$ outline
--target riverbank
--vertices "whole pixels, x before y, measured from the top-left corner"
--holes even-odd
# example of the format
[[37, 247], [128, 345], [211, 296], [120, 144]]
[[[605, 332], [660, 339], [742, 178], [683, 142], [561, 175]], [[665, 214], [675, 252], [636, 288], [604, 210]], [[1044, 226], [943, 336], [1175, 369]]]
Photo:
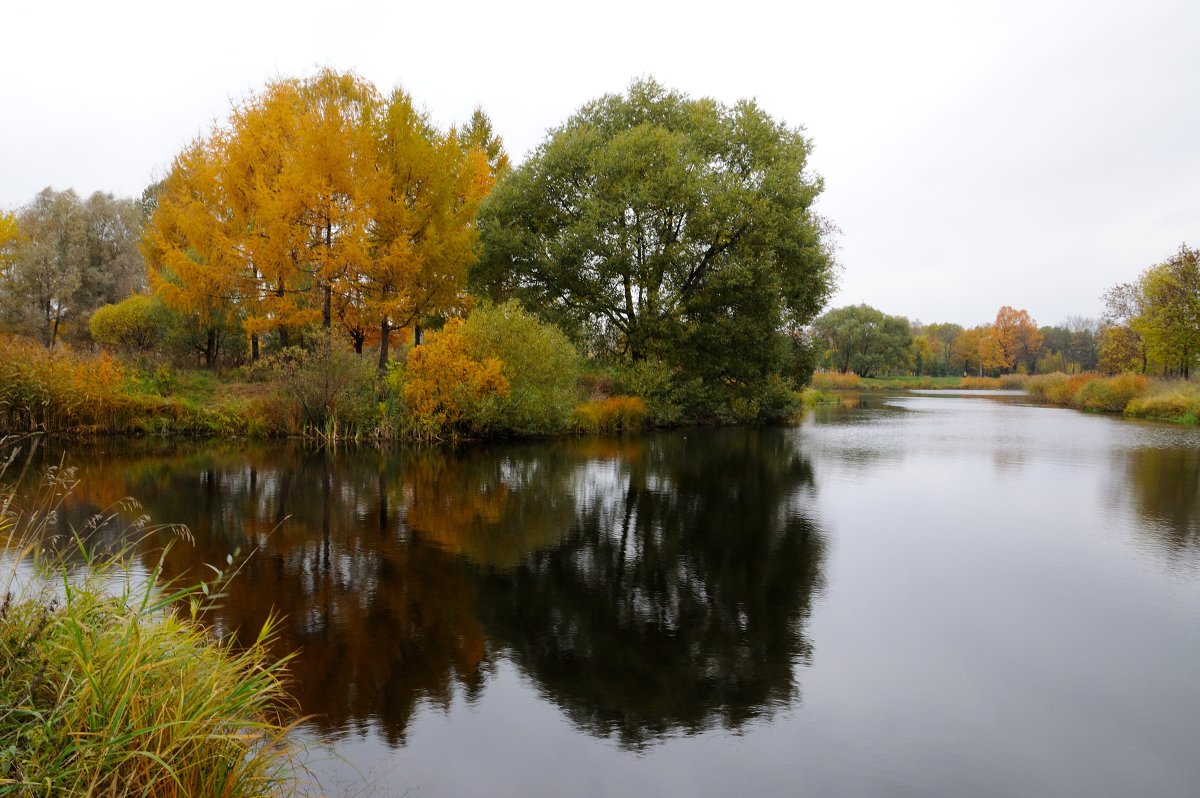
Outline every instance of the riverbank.
[[0, 336], [0, 435], [35, 431], [69, 437], [105, 435], [276, 438], [370, 441], [415, 440], [426, 442], [620, 432], [652, 427], [778, 422], [797, 418], [806, 409], [833, 399], [817, 386], [798, 391], [781, 379], [769, 380], [761, 393], [735, 400], [713, 412], [705, 385], [692, 380], [677, 386], [663, 365], [649, 362], [627, 366], [581, 366], [571, 355], [552, 358], [511, 355], [498, 366], [489, 362], [472, 371], [429, 344], [380, 375], [368, 360], [335, 347], [318, 345], [313, 352], [293, 352], [225, 372], [179, 369], [151, 360], [123, 360], [110, 355], [54, 351], [15, 337]]
[[813, 375], [810, 385], [815, 389], [826, 391], [848, 390], [865, 391], [926, 390], [1022, 390], [1029, 379], [1028, 375], [1014, 374], [997, 377], [915, 376], [861, 377], [853, 373], [819, 372]]
[[1113, 412], [1136, 418], [1194, 425], [1200, 420], [1200, 385], [1185, 380], [1149, 378], [1143, 375], [1129, 373], [1106, 377], [1093, 373], [1070, 375], [1057, 373], [1030, 378], [1024, 390], [1032, 396], [1048, 404], [1096, 412]]

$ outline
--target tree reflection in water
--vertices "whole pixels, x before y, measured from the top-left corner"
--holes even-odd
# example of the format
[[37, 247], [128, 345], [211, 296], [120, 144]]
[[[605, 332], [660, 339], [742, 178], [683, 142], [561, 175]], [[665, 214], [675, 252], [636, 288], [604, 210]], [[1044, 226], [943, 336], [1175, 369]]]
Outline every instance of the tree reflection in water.
[[734, 728], [796, 700], [795, 665], [811, 655], [803, 628], [820, 575], [823, 539], [801, 508], [813, 482], [811, 468], [783, 430], [724, 430], [715, 432], [664, 435], [620, 449], [612, 458], [582, 463], [577, 519], [558, 546], [530, 553], [516, 570], [485, 575], [481, 592], [481, 613], [489, 638], [504, 646], [578, 725], [597, 735], [615, 735], [623, 745], [637, 746], [662, 735], [699, 731], [715, 723]]
[[[275, 651], [298, 652], [292, 664], [293, 693], [318, 728], [332, 736], [378, 730], [391, 745], [399, 745], [419, 704], [447, 708], [458, 690], [471, 701], [481, 693], [497, 657], [508, 655], [583, 729], [635, 747], [662, 735], [694, 732], [718, 723], [733, 728], [797, 700], [794, 667], [811, 655], [803, 627], [820, 577], [822, 538], [803, 509], [813, 485], [812, 470], [785, 430], [723, 430], [618, 439], [585, 439], [458, 450], [307, 450], [300, 446], [215, 446], [112, 454], [73, 453], [87, 467], [66, 524], [128, 495], [138, 497], [153, 518], [188, 523], [196, 545], [174, 545], [166, 561], [165, 578], [204, 578], [203, 563], [222, 563], [233, 550], [254, 551], [208, 620], [221, 635], [255, 634], [272, 611], [284, 617]], [[144, 540], [147, 560], [166, 538]]]

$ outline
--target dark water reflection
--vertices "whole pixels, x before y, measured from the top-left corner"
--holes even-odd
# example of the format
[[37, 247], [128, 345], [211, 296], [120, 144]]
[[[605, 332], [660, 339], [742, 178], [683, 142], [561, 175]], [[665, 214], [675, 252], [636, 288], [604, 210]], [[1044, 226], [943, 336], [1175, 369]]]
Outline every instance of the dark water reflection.
[[228, 444], [107, 446], [67, 453], [84, 468], [74, 521], [129, 494], [140, 499], [154, 519], [188, 523], [197, 542], [170, 549], [168, 576], [192, 575], [236, 549], [253, 552], [210, 621], [224, 634], [253, 633], [273, 611], [284, 615], [278, 652], [296, 651], [294, 689], [314, 733], [333, 740], [341, 760], [317, 767], [347, 792], [389, 795], [1106, 795], [1200, 795], [1200, 689], [1200, 431], [1031, 406], [1022, 396], [863, 395], [819, 412], [794, 429], [684, 431], [621, 439], [580, 439], [458, 449], [312, 450], [297, 446]]
[[[64, 523], [75, 523], [126, 495], [137, 496], [153, 518], [186, 520], [197, 542], [169, 549], [165, 577], [202, 576], [204, 563], [221, 563], [231, 551], [253, 552], [209, 621], [225, 634], [254, 634], [272, 612], [285, 616], [277, 651], [298, 651], [291, 669], [300, 706], [327, 735], [376, 729], [393, 745], [404, 744], [409, 720], [420, 704], [446, 708], [458, 688], [471, 700], [482, 691], [497, 656], [510, 656], [581, 729], [634, 747], [661, 736], [719, 726], [734, 728], [796, 699], [794, 666], [810, 654], [802, 629], [819, 576], [822, 538], [802, 511], [813, 472], [782, 431], [731, 430], [701, 435], [678, 433], [626, 440], [593, 439], [449, 450], [307, 450], [298, 446], [114, 447], [113, 452], [87, 452], [76, 504]], [[145, 541], [146, 554], [167, 541], [166, 533]]]

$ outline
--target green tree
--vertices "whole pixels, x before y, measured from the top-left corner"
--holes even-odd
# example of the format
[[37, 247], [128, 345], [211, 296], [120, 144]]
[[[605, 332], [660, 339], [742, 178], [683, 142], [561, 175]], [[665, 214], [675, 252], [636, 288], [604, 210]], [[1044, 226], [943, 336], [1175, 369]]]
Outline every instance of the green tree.
[[784, 366], [790, 352], [784, 329], [808, 322], [825, 303], [833, 283], [833, 266], [824, 225], [811, 208], [823, 185], [806, 167], [811, 144], [802, 132], [774, 120], [750, 100], [726, 106], [709, 99], [696, 100], [648, 80], [634, 82], [625, 95], [607, 95], [580, 108], [497, 187], [480, 212], [482, 254], [471, 275], [473, 288], [495, 298], [517, 297], [529, 309], [564, 328], [594, 353], [613, 354], [636, 361], [660, 358], [685, 377], [735, 392], [757, 385]]
[[826, 365], [844, 373], [853, 372], [866, 377], [881, 373], [891, 373], [908, 370], [909, 351], [913, 340], [909, 321], [903, 317], [887, 315], [876, 309], [864, 304], [831, 310], [814, 320], [813, 327], [815, 336], [824, 348]]
[[17, 235], [7, 254], [5, 268], [0, 269], [0, 313], [9, 329], [39, 338], [49, 348], [53, 348], [66, 330], [85, 336], [89, 316], [99, 306], [120, 301], [145, 286], [145, 268], [136, 246], [141, 232], [141, 216], [134, 201], [97, 192], [83, 202], [73, 190], [57, 192], [47, 187], [16, 213]]
[[1142, 314], [1133, 321], [1133, 326], [1146, 341], [1150, 357], [1159, 362], [1164, 370], [1187, 378], [1200, 350], [1200, 252], [1182, 245], [1176, 254], [1166, 261], [1146, 271], [1139, 282], [1145, 300]]

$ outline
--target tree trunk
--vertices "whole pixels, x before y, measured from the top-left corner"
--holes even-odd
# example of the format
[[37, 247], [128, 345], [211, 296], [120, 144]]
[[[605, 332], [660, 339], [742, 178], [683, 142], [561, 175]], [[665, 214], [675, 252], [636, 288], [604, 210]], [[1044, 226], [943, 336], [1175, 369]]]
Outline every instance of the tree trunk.
[[281, 325], [278, 329], [279, 340], [281, 348], [287, 348], [289, 345], [289, 335], [287, 327]]
[[252, 333], [251, 338], [252, 362], [258, 362], [260, 355], [260, 341], [257, 333]]
[[360, 328], [351, 331], [350, 334], [352, 339], [355, 352], [361, 357], [365, 341], [365, 331]]
[[423, 329], [419, 323], [414, 326], [414, 346], [420, 346], [423, 342]]
[[215, 329], [211, 328], [207, 331], [204, 354], [205, 360], [205, 366], [210, 370], [214, 368], [217, 355], [217, 335]]
[[331, 318], [332, 288], [331, 284], [326, 283], [324, 290], [324, 296], [322, 322], [324, 329], [329, 330], [331, 327]]
[[389, 356], [390, 330], [389, 320], [385, 318], [381, 322], [380, 329], [381, 333], [378, 369], [381, 373], [386, 371]]

